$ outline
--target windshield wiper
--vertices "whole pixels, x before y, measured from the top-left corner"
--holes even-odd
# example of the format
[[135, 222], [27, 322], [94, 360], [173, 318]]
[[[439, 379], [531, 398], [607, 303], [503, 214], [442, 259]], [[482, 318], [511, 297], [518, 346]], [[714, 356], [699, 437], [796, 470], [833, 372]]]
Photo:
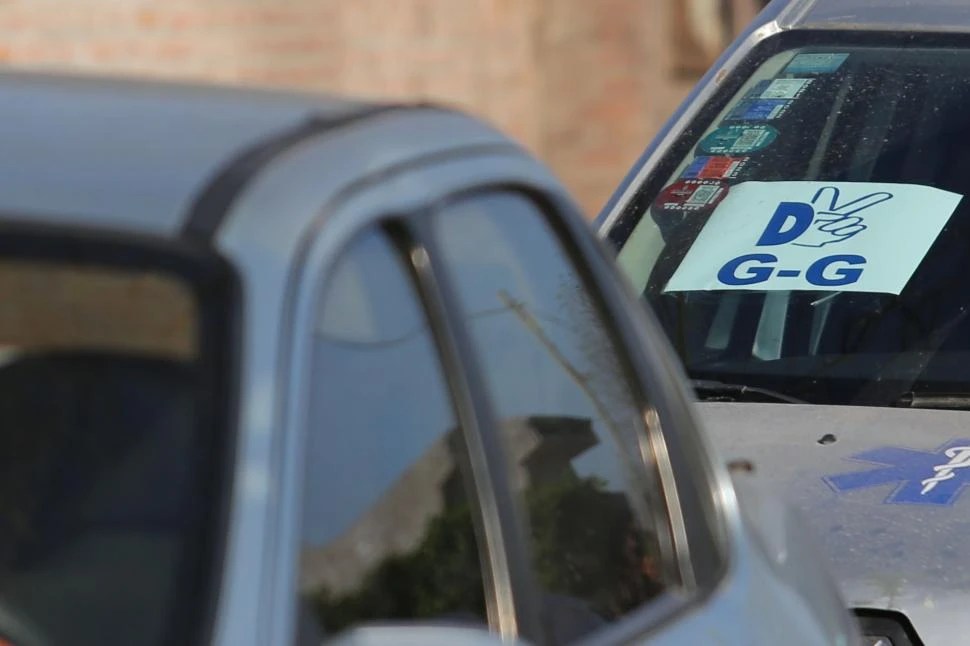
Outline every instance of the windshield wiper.
[[962, 393], [908, 392], [899, 396], [891, 405], [895, 407], [922, 409], [961, 410], [970, 410], [970, 394]]
[[728, 383], [715, 380], [693, 379], [690, 382], [700, 400], [705, 401], [765, 401], [798, 404], [805, 404], [809, 402], [772, 390], [743, 384]]

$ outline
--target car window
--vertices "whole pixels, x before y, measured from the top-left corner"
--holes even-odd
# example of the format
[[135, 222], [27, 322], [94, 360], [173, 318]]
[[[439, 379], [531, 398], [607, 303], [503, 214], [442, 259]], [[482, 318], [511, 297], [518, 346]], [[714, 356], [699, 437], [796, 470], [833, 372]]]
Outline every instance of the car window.
[[311, 608], [325, 634], [331, 635], [356, 623], [384, 620], [460, 621], [486, 625], [484, 581], [473, 500], [466, 487], [466, 452], [431, 330], [409, 273], [391, 242], [377, 229], [360, 236], [340, 259], [325, 286], [314, 333], [311, 404], [306, 455], [300, 571], [300, 590], [303, 606]]
[[206, 582], [200, 579], [213, 555], [198, 551], [211, 537], [214, 500], [207, 484], [213, 480], [214, 429], [198, 421], [202, 400], [213, 395], [201, 380], [201, 308], [193, 289], [172, 273], [58, 261], [0, 260], [0, 464], [0, 642], [97, 646], [107, 642], [146, 646], [196, 642], [183, 632], [194, 622]]
[[620, 241], [619, 262], [659, 318], [693, 378], [772, 388], [796, 399], [821, 404], [908, 406], [935, 399], [920, 396], [947, 393], [970, 405], [970, 381], [965, 366], [970, 354], [970, 298], [964, 277], [970, 272], [970, 204], [964, 197], [970, 190], [966, 145], [970, 134], [966, 113], [970, 89], [963, 81], [970, 69], [970, 58], [964, 50], [905, 48], [811, 46], [775, 53], [760, 64], [705, 131], [691, 130], [679, 150], [690, 147], [690, 154], [661, 162], [665, 168], [677, 167], [660, 191], [644, 198], [628, 216], [638, 220], [630, 235]]
[[646, 438], [642, 411], [600, 311], [571, 260], [534, 203], [514, 193], [497, 193], [461, 200], [440, 213], [434, 222], [441, 253], [451, 274], [500, 424], [511, 474], [529, 521], [533, 562], [542, 591], [547, 629], [557, 644], [573, 641], [632, 612], [666, 588], [660, 543], [667, 530], [667, 517], [657, 494], [657, 478], [650, 455], [642, 453]]

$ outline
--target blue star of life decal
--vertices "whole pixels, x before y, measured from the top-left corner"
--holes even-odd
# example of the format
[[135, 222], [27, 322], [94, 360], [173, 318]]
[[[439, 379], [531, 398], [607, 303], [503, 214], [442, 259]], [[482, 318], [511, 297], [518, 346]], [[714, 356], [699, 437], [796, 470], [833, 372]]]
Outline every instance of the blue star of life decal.
[[881, 466], [872, 469], [826, 476], [822, 479], [838, 493], [843, 493], [890, 484], [897, 485], [884, 502], [888, 504], [907, 504], [945, 506], [952, 505], [970, 483], [970, 439], [951, 440], [933, 452], [896, 447], [882, 447], [851, 455], [847, 459]]

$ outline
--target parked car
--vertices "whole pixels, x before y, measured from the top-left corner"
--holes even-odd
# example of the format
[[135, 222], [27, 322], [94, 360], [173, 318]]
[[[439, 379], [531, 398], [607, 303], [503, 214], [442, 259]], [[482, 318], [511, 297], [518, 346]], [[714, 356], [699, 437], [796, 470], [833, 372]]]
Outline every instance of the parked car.
[[856, 643], [857, 627], [798, 519], [738, 470], [735, 482], [697, 427], [684, 378], [653, 318], [641, 309], [561, 184], [518, 146], [477, 119], [436, 106], [362, 104], [344, 99], [130, 80], [6, 73], [0, 76], [0, 330], [0, 416], [5, 444], [0, 454], [0, 634], [13, 646], [307, 645], [320, 643], [381, 645], [596, 644], [844, 645]]
[[970, 155], [966, 154], [970, 131], [970, 10], [964, 0], [775, 0], [714, 65], [643, 154], [598, 218], [598, 226], [635, 291], [656, 315], [693, 383], [704, 424], [728, 459], [750, 458], [779, 494], [803, 509], [834, 567], [846, 597], [873, 643], [942, 645], [962, 642], [970, 632], [970, 543], [962, 539], [970, 524], [970, 430], [970, 282]]

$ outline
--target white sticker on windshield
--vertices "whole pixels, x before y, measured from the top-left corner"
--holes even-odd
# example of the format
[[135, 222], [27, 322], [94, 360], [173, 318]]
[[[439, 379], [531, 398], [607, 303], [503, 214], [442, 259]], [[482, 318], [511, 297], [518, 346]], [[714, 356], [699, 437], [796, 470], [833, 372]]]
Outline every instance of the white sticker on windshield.
[[761, 93], [759, 98], [766, 99], [796, 99], [800, 94], [808, 85], [812, 83], [812, 79], [804, 79], [797, 78], [793, 79], [774, 79]]
[[746, 182], [734, 186], [712, 214], [666, 286], [665, 292], [720, 290], [792, 290], [900, 293], [961, 201], [961, 195], [926, 186], [900, 183], [797, 182]]

